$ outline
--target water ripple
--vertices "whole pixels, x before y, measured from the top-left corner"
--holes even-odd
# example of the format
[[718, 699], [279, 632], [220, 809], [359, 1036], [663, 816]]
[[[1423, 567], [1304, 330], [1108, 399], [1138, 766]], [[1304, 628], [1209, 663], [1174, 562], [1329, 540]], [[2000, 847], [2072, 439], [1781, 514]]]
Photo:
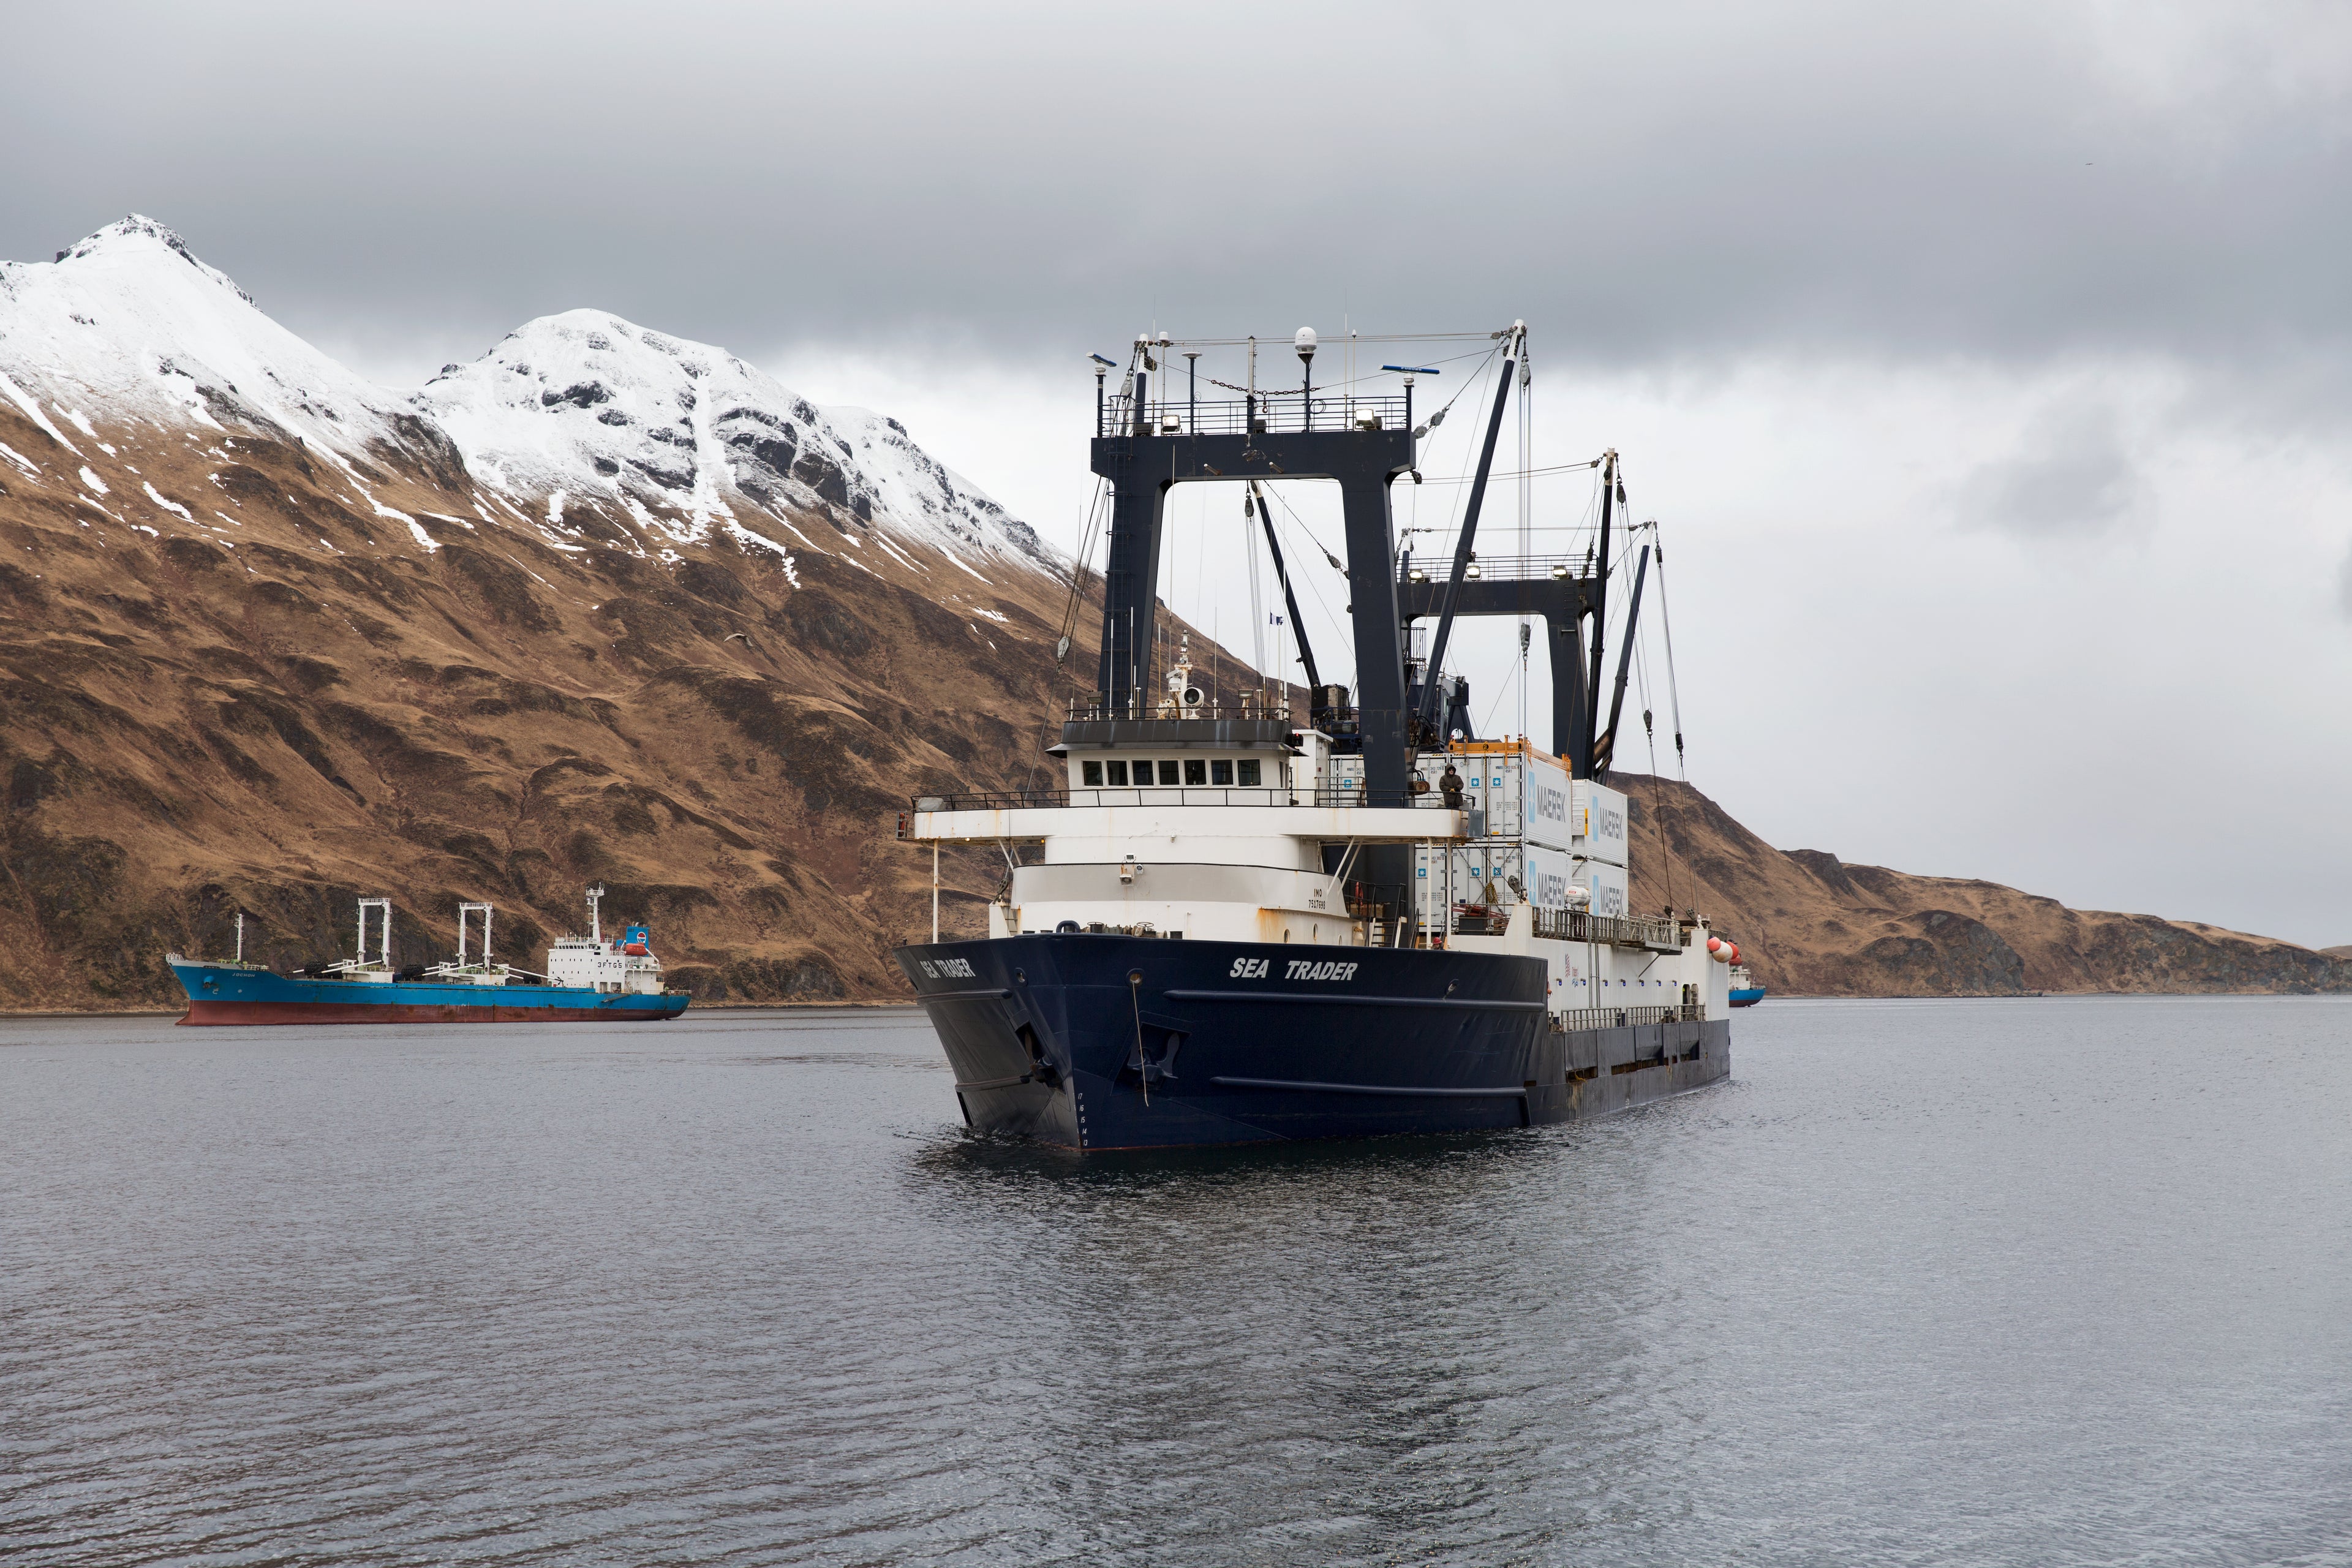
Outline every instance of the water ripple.
[[2329, 999], [1769, 1005], [1739, 1019], [1731, 1083], [1609, 1122], [1478, 1137], [1080, 1159], [961, 1131], [921, 1020], [898, 1014], [696, 1017], [665, 1027], [181, 1031], [121, 1019], [16, 1024], [0, 1049], [0, 1556], [41, 1563], [2312, 1563], [2351, 1562], [2352, 1163], [2351, 1006]]

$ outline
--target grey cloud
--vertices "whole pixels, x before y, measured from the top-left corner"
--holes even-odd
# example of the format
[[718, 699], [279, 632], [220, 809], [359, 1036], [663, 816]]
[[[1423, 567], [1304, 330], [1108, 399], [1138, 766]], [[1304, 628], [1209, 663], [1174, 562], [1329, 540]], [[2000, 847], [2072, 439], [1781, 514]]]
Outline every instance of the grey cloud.
[[1373, 331], [1534, 322], [1551, 349], [1613, 363], [1762, 351], [2037, 359], [2088, 348], [2231, 359], [2325, 352], [2351, 335], [2352, 145], [2329, 91], [2280, 83], [2270, 14], [2249, 9], [2220, 47], [2200, 35], [2173, 53], [2203, 63], [2181, 84], [2141, 58], [2119, 73], [2116, 13], [2095, 6], [1897, 7], [1826, 0], [1772, 6], [1270, 7], [1204, 1], [1181, 15], [1080, 8], [491, 7], [425, 2], [396, 12], [331, 11], [293, 28], [276, 7], [28, 7], [0, 70], [0, 122], [14, 150], [0, 205], [0, 254], [38, 258], [133, 207], [167, 220], [295, 327], [389, 337], [421, 329], [496, 336], [525, 317], [590, 303], [735, 346], [819, 342], [1053, 358], [1116, 342], [1150, 320], [1200, 332], [1351, 319]]
[[2010, 457], [1980, 467], [1963, 487], [1960, 506], [1964, 521], [2033, 538], [2096, 536], [2134, 516], [2147, 501], [2150, 489], [2126, 450], [2112, 410], [2099, 404], [2066, 404], [2037, 419]]
[[2336, 584], [2336, 601], [2339, 611], [2348, 619], [2352, 619], [2352, 547], [2348, 547], [2345, 559], [2338, 567]]

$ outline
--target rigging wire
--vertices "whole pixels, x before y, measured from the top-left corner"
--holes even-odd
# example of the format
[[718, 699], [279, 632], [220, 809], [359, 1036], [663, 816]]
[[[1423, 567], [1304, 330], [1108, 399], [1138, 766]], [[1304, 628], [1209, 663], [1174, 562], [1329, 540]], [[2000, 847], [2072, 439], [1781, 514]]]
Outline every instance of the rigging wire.
[[[1294, 585], [1303, 581], [1338, 640], [1348, 647], [1352, 654], [1353, 643], [1349, 632], [1329, 610], [1311, 575], [1294, 572], [1290, 579]], [[1259, 486], [1257, 492], [1262, 503], [1269, 500], [1280, 501], [1284, 511], [1312, 541], [1314, 536], [1288, 503], [1271, 489]], [[1345, 571], [1340, 563], [1327, 551], [1325, 554], [1335, 569]], [[1296, 562], [1297, 555], [1295, 547], [1287, 554], [1287, 559]], [[1294, 636], [1304, 636], [1299, 628], [1294, 628]], [[1319, 540], [1315, 542], [1321, 548]], [[1284, 677], [1286, 681], [1286, 668]]]
[[1678, 683], [1675, 672], [1661, 536], [1654, 542], [1657, 547], [1654, 563], [1657, 569], [1661, 626], [1666, 658], [1673, 738], [1677, 764], [1678, 779], [1686, 784], [1687, 780], [1683, 726], [1679, 710]]
[[1280, 502], [1284, 510], [1318, 548], [1331, 567], [1344, 574], [1347, 569], [1345, 563], [1324, 545], [1285, 499], [1278, 492], [1269, 489], [1263, 492], [1268, 497]]
[[[1461, 331], [1412, 334], [1358, 334], [1359, 342], [1366, 343], [1418, 342], [1446, 342], [1470, 343], [1488, 343], [1506, 336], [1509, 329], [1499, 331]], [[1180, 349], [1187, 347], [1243, 347], [1257, 340], [1246, 337], [1233, 339], [1194, 338], [1179, 339], [1171, 337], [1164, 346], [1154, 338], [1152, 346]], [[1454, 357], [1471, 357], [1467, 353]]]
[[1664, 782], [1657, 766], [1653, 702], [1648, 679], [1646, 644], [1637, 644], [1634, 662], [1643, 707], [1643, 718], [1650, 762], [1650, 775], [1653, 786], [1653, 816], [1656, 819], [1662, 864], [1664, 868], [1665, 911], [1670, 918], [1674, 910], [1673, 876], [1673, 854], [1666, 829]]
[[[1600, 468], [1601, 458], [1589, 460], [1522, 468], [1515, 471], [1490, 474], [1490, 479], [1524, 479]], [[1470, 483], [1475, 479], [1475, 473], [1441, 477], [1424, 476], [1422, 482], [1426, 485], [1451, 485]]]
[[[1531, 363], [1523, 334], [1516, 339], [1520, 351], [1517, 366], [1519, 461], [1520, 474], [1517, 497], [1519, 551], [1522, 559], [1531, 554], [1532, 491], [1529, 479], [1532, 467], [1532, 386]], [[1520, 661], [1518, 734], [1524, 739], [1528, 733], [1528, 707], [1530, 689], [1531, 619], [1526, 609], [1526, 588], [1518, 590], [1523, 606], [1517, 622]]]
[[1058, 633], [1055, 653], [1056, 663], [1062, 664], [1075, 685], [1077, 671], [1066, 658], [1076, 647], [1076, 630], [1082, 609], [1091, 559], [1106, 510], [1107, 480], [1097, 476], [1078, 551], [1075, 556], [1068, 595]]
[[1523, 682], [1525, 668], [1524, 664], [1512, 673], [1503, 690], [1498, 693], [1482, 726], [1491, 737], [1494, 731], [1494, 720], [1502, 710], [1504, 703], [1512, 694], [1514, 687]]
[[[1413, 494], [1413, 523], [1398, 535], [1400, 541], [1426, 531], [1442, 538], [1458, 538], [1468, 497], [1466, 492], [1457, 489], [1451, 504], [1447, 523], [1443, 529], [1433, 524], [1424, 529], [1417, 524], [1417, 505], [1420, 486], [1415, 485]], [[1482, 387], [1494, 367], [1495, 355], [1490, 352], [1485, 363], [1473, 373], [1474, 379], [1465, 384], [1453, 401], [1457, 401], [1475, 388]], [[1444, 417], [1445, 409], [1441, 409], [1422, 427], [1432, 430]], [[1468, 447], [1475, 450], [1476, 443], [1475, 430], [1468, 439]], [[1442, 555], [1448, 552], [1441, 548], [1436, 553]]]
[[1242, 533], [1253, 623], [1252, 649], [1253, 668], [1262, 689], [1266, 674], [1265, 644], [1266, 621], [1262, 601], [1257, 531], [1251, 499], [1244, 489]]

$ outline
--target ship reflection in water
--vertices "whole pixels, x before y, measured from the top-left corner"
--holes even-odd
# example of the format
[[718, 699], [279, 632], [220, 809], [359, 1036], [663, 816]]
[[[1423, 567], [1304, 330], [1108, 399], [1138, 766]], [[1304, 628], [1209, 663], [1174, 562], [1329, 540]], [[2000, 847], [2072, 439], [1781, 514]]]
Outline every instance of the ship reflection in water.
[[[0, 1388], [0, 1558], [50, 1563], [257, 1560], [549, 1563], [2018, 1563], [2321, 1561], [2342, 1542], [2336, 1485], [2352, 1459], [2338, 1374], [2352, 1360], [2337, 1231], [2352, 1200], [2336, 1133], [2352, 1111], [2351, 1005], [2332, 998], [1772, 1005], [1749, 1016], [1741, 1074], [1725, 1088], [1601, 1121], [1483, 1134], [1081, 1156], [957, 1127], [932, 1029], [914, 1014], [693, 1015], [666, 1025], [173, 1030], [163, 1019], [16, 1023], [0, 1057], [0, 1173], [9, 1199]], [[2215, 1038], [2255, 1046], [2212, 1072]]]

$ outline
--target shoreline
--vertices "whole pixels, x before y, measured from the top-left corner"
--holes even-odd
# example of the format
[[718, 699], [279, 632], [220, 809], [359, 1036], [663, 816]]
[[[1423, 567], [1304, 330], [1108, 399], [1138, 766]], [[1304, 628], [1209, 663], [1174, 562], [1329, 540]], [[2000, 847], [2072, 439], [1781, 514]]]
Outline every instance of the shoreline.
[[[2338, 997], [2346, 992], [2315, 990], [2246, 990], [2242, 991], [2108, 991], [1944, 994], [1859, 994], [1774, 993], [1759, 1006], [1775, 1002], [2000, 1001], [2147, 998]], [[723, 1014], [804, 1013], [896, 1010], [919, 1014], [919, 1003], [909, 998], [809, 1002], [696, 1004], [679, 1016], [683, 1019]], [[79, 1018], [177, 1018], [186, 1011], [182, 1007], [18, 1010], [0, 1009], [0, 1023]]]

